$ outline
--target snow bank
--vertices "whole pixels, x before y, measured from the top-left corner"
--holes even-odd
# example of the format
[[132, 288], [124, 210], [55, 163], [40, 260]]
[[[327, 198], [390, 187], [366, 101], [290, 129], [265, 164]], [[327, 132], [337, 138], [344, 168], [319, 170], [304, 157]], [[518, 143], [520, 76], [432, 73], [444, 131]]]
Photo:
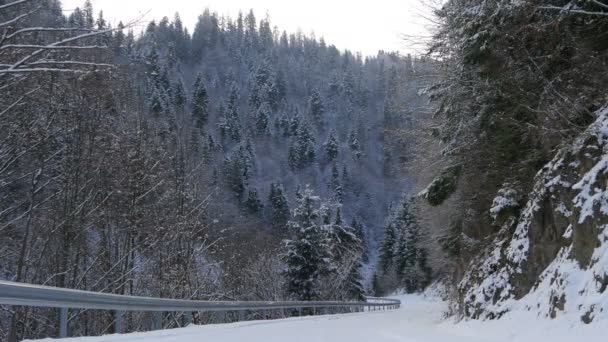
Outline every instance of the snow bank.
[[218, 325], [196, 326], [180, 329], [89, 338], [77, 338], [65, 340], [72, 342], [196, 342], [202, 341], [233, 342], [249, 341], [254, 342], [393, 342], [504, 342], [508, 341], [525, 342], [551, 341], [555, 342], [581, 340], [591, 342], [604, 340], [602, 327], [594, 325], [566, 324], [554, 320], [540, 319], [526, 312], [508, 315], [504, 319], [495, 321], [471, 321], [458, 323], [451, 319], [445, 320], [443, 314], [447, 307], [446, 303], [433, 294], [441, 293], [440, 289], [421, 295], [408, 295], [398, 296], [404, 304], [400, 310], [339, 315], [296, 318], [272, 321], [256, 321]]

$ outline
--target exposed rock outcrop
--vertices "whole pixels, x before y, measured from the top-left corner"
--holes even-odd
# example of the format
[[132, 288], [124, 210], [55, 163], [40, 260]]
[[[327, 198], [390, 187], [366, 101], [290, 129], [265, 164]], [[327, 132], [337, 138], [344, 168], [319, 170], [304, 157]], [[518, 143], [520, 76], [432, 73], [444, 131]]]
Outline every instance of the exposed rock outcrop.
[[608, 107], [597, 113], [597, 120], [572, 144], [560, 150], [554, 159], [537, 174], [533, 191], [528, 196], [526, 205], [519, 211], [513, 211], [517, 206], [513, 191], [502, 191], [497, 202], [510, 211], [501, 213], [501, 206], [493, 207], [492, 217], [500, 217], [501, 229], [488, 249], [472, 264], [459, 287], [462, 314], [467, 317], [487, 319], [496, 318], [515, 308], [537, 311], [539, 315], [555, 318], [562, 312], [575, 313], [586, 323], [608, 318], [608, 165]]

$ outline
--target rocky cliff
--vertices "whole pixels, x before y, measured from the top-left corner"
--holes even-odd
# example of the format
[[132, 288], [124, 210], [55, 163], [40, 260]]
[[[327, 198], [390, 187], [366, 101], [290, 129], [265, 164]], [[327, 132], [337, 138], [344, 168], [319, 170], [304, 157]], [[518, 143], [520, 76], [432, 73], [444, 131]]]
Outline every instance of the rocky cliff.
[[608, 318], [608, 214], [608, 107], [597, 112], [597, 120], [572, 143], [560, 150], [552, 161], [543, 167], [536, 176], [533, 190], [522, 204], [516, 191], [507, 185], [498, 193], [490, 214], [500, 228], [494, 240], [483, 254], [470, 265], [469, 270], [459, 286], [459, 298], [463, 316], [484, 319], [497, 318], [512, 310], [537, 311], [539, 315], [553, 318], [566, 314], [578, 317], [586, 323]]

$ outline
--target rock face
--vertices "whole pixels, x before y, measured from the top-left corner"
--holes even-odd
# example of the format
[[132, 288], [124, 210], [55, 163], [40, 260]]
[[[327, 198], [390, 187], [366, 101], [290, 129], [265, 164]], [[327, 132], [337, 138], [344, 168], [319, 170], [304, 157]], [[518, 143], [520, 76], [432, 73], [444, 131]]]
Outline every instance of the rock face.
[[[459, 286], [460, 302], [463, 316], [486, 319], [498, 318], [510, 310], [519, 309], [537, 311], [539, 315], [554, 318], [564, 312], [577, 315], [586, 323], [608, 318], [608, 106], [597, 113], [597, 120], [571, 145], [562, 149], [536, 176], [534, 188], [527, 198], [527, 202], [521, 210], [512, 211], [514, 205], [502, 206], [510, 210], [505, 214], [500, 212], [501, 206], [494, 207], [491, 213], [492, 217], [501, 216], [501, 229], [493, 242], [478, 260], [472, 264]], [[496, 197], [502, 197], [499, 202], [504, 202], [505, 190]]]

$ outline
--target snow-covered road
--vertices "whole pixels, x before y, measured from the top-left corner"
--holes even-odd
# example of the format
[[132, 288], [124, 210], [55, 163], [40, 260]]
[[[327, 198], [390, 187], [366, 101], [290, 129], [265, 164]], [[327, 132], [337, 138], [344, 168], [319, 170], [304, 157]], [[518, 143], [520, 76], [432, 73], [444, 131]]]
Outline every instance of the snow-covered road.
[[549, 341], [553, 342], [570, 341], [605, 341], [602, 331], [607, 331], [608, 325], [600, 323], [588, 326], [563, 320], [551, 321], [528, 316], [524, 314], [513, 315], [498, 321], [481, 322], [477, 321], [456, 323], [442, 318], [446, 305], [440, 301], [416, 296], [402, 296], [403, 305], [401, 310], [326, 316], [308, 317], [269, 321], [254, 321], [221, 325], [193, 326], [187, 328], [144, 333], [138, 333], [89, 338], [77, 338], [65, 340], [71, 342], [196, 342], [200, 341], [211, 342], [341, 342], [433, 342], [437, 341], [446, 342], [480, 342], [509, 341], [532, 342]]

